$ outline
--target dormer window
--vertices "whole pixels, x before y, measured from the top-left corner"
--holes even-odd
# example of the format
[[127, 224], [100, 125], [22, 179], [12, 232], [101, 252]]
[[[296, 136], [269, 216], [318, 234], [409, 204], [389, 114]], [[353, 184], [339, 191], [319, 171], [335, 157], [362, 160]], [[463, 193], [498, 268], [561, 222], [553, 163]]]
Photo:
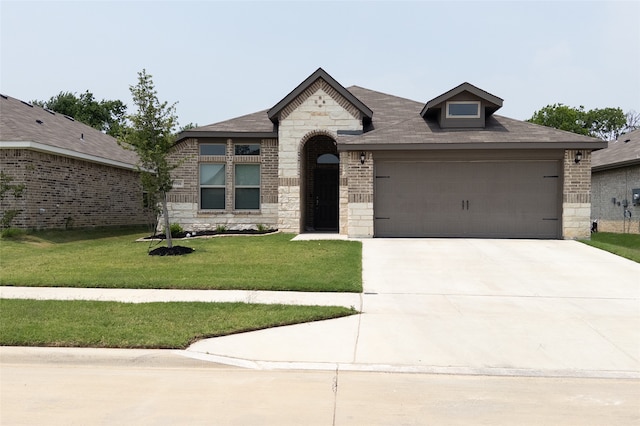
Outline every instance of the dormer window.
[[447, 101], [446, 104], [446, 118], [480, 118], [480, 109], [481, 105], [480, 101]]

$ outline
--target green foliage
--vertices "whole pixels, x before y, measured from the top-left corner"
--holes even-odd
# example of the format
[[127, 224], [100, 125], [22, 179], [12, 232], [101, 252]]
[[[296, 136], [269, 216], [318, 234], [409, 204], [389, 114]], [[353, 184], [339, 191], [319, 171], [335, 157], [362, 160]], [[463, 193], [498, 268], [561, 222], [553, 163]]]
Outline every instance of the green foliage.
[[595, 109], [586, 111], [583, 106], [576, 108], [571, 107], [561, 104], [553, 104], [545, 107], [538, 111], [534, 112], [533, 116], [527, 121], [537, 124], [555, 128], [583, 135], [590, 136], [606, 140], [613, 140], [623, 133], [627, 130], [627, 117], [620, 108], [613, 108]]
[[26, 231], [22, 229], [14, 228], [6, 228], [1, 231], [0, 234], [2, 238], [18, 238], [25, 235]]
[[20, 212], [20, 209], [9, 209], [2, 205], [8, 196], [13, 196], [14, 204], [16, 199], [21, 198], [25, 189], [25, 184], [14, 184], [10, 183], [15, 179], [1, 171], [0, 172], [0, 202], [1, 212], [0, 221], [0, 228], [5, 229], [10, 227], [11, 223]]
[[88, 91], [77, 96], [75, 93], [67, 92], [61, 92], [57, 95], [52, 97], [47, 101], [41, 101], [37, 100], [32, 103], [49, 109], [58, 113], [72, 117], [76, 120], [79, 121], [115, 137], [121, 133], [125, 125], [125, 121], [126, 105], [119, 100], [105, 100], [97, 101], [92, 93]]
[[272, 305], [236, 303], [128, 303], [84, 301], [24, 300], [0, 299], [0, 345], [82, 347], [139, 348], [185, 348], [198, 339], [274, 327], [347, 316], [357, 312], [343, 307]]
[[176, 223], [172, 223], [170, 226], [170, 230], [171, 236], [175, 238], [176, 237], [181, 233], [185, 231], [184, 230], [180, 224]]
[[[151, 76], [143, 69], [138, 75], [138, 83], [134, 86], [129, 86], [137, 112], [127, 117], [130, 123], [125, 132], [120, 136], [119, 141], [124, 147], [135, 151], [139, 158], [138, 168], [141, 174], [142, 187], [148, 192], [149, 202], [156, 206], [159, 200], [162, 201], [165, 221], [165, 229], [169, 228], [168, 210], [166, 203], [166, 193], [172, 189], [171, 172], [176, 166], [169, 163], [168, 156], [175, 140], [174, 130], [177, 124], [177, 117], [175, 113], [175, 103], [170, 105], [166, 102], [160, 102]], [[167, 232], [167, 247], [172, 247], [171, 234]]]
[[225, 233], [223, 232], [227, 231], [227, 226], [221, 224], [217, 224], [219, 225], [216, 225], [216, 232], [221, 233]]
[[262, 224], [258, 224], [257, 223], [256, 228], [259, 232], [264, 232], [268, 231], [269, 228], [266, 225]]

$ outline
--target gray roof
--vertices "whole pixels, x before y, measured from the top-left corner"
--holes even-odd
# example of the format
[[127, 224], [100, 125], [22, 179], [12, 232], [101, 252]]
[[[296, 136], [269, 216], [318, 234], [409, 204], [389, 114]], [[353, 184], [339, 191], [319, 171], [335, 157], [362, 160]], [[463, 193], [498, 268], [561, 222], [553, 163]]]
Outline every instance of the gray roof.
[[620, 136], [616, 141], [609, 142], [608, 148], [594, 152], [592, 158], [592, 170], [597, 171], [633, 165], [640, 165], [640, 129], [638, 129]]
[[31, 149], [106, 164], [113, 166], [134, 169], [138, 159], [137, 155], [132, 151], [127, 150], [118, 145], [116, 139], [89, 126], [64, 115], [0, 94], [0, 148], [20, 148]]
[[420, 115], [424, 117], [435, 110], [441, 108], [441, 104], [452, 97], [464, 92], [468, 92], [486, 101], [487, 116], [492, 114], [501, 107], [503, 103], [503, 99], [489, 93], [467, 82], [465, 82], [441, 95], [427, 102], [420, 113]]
[[[560, 148], [600, 149], [606, 147], [606, 142], [593, 138], [492, 114], [487, 118], [486, 127], [481, 129], [442, 129], [434, 118], [423, 118], [420, 113], [430, 104], [415, 101], [356, 86], [344, 89], [372, 112], [370, 122], [366, 122], [362, 134], [338, 134], [338, 150], [347, 150], [448, 149], [539, 148]], [[197, 128], [180, 134], [179, 140], [190, 137], [277, 137], [277, 130], [269, 118], [269, 113], [274, 111], [275, 107], [270, 110], [265, 110], [233, 119]], [[434, 99], [452, 96], [462, 90], [470, 90], [497, 106], [502, 105], [502, 100], [467, 83], [463, 84]], [[300, 86], [284, 99], [288, 99]]]

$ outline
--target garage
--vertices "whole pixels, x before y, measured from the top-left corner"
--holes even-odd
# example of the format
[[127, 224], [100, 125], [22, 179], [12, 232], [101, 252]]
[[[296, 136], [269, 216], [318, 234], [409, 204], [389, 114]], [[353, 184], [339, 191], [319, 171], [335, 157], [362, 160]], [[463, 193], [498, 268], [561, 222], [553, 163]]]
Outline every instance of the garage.
[[422, 156], [418, 153], [380, 156], [375, 163], [374, 188], [374, 232], [376, 237], [450, 237], [473, 238], [527, 238], [548, 239], [561, 238], [562, 171], [560, 158], [561, 152], [549, 153], [522, 153], [515, 158], [510, 154], [483, 153], [467, 154], [463, 157], [455, 153]]

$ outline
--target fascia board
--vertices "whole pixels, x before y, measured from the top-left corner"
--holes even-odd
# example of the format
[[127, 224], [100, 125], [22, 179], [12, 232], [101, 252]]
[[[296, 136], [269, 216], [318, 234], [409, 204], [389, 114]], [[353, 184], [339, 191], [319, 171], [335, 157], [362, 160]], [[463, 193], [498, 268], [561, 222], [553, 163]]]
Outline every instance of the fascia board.
[[137, 166], [131, 164], [78, 152], [76, 151], [55, 147], [40, 143], [31, 141], [0, 141], [0, 149], [24, 149], [48, 153], [95, 163], [131, 170], [138, 170]]

